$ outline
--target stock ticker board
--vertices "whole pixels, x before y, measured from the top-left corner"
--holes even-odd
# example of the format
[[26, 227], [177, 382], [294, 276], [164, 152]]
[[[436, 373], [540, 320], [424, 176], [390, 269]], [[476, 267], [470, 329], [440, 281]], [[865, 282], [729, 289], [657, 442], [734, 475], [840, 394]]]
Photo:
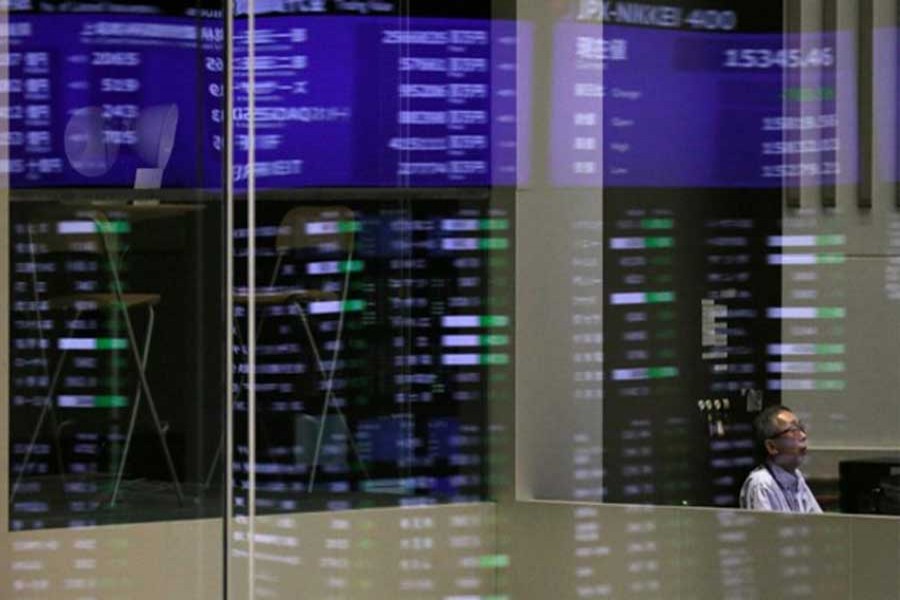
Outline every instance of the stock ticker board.
[[[234, 53], [235, 183], [246, 187], [249, 112], [248, 95], [252, 87], [255, 99], [256, 175], [259, 188], [332, 187], [478, 187], [515, 184], [529, 178], [527, 159], [516, 159], [517, 107], [527, 106], [524, 96], [517, 99], [517, 43], [528, 44], [528, 30], [511, 21], [420, 17], [400, 23], [395, 17], [309, 16], [259, 16], [254, 32], [255, 72], [251, 87], [248, 60], [249, 37], [245, 20], [236, 21]], [[162, 187], [219, 188], [225, 120], [224, 34], [222, 21], [169, 15], [89, 14], [13, 14], [6, 32], [10, 43], [8, 81], [11, 155], [7, 167], [13, 187], [92, 186], [133, 186], [137, 168], [164, 168]], [[172, 154], [159, 157], [159, 135], [168, 136]]]

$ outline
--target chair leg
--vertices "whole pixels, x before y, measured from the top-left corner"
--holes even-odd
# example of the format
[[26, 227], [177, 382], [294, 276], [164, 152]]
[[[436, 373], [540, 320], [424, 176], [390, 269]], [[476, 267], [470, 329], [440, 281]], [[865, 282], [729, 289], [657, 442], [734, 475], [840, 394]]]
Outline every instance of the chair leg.
[[[147, 400], [160, 440], [170, 474], [172, 478], [178, 500], [180, 505], [185, 504], [180, 484], [168, 446], [150, 390], [145, 371], [142, 365], [135, 334], [128, 308], [124, 301], [124, 294], [114, 255], [114, 250], [110, 241], [104, 233], [101, 238], [110, 267], [110, 271], [112, 278], [113, 289], [119, 306], [124, 318], [129, 339], [129, 345], [136, 365], [138, 369], [139, 383]], [[95, 218], [95, 222], [102, 232], [102, 222]]]
[[[325, 426], [330, 395], [326, 393], [326, 397], [323, 403], [323, 409], [319, 424], [313, 458], [310, 470], [310, 475], [307, 488], [307, 493], [311, 493], [314, 489], [315, 479]], [[324, 381], [326, 378], [325, 370], [319, 353], [317, 344], [313, 335], [304, 311], [299, 302], [294, 302], [297, 307], [305, 330], [317, 364], [320, 375]]]
[[[116, 502], [121, 483], [123, 477], [128, 455], [139, 410], [139, 406], [142, 396], [142, 387], [139, 385], [135, 393], [128, 430], [126, 435], [125, 444], [119, 465], [109, 506], [114, 507]], [[155, 312], [152, 305], [148, 305], [148, 322], [145, 334], [144, 346], [142, 354], [140, 366], [145, 372], [147, 367], [147, 361], [149, 354], [155, 322]]]
[[142, 365], [135, 334], [128, 310], [121, 297], [118, 284], [116, 286], [116, 293], [118, 297], [129, 337], [129, 343], [135, 363], [138, 368], [139, 382], [147, 401], [161, 444], [180, 505], [185, 504], [180, 484], [166, 439], [152, 396], [145, 371]]
[[[298, 310], [321, 377], [326, 384], [326, 394], [319, 425], [308, 487], [308, 493], [313, 491], [320, 452], [324, 433], [325, 421], [333, 393], [332, 389], [333, 379], [340, 343], [340, 334], [337, 339], [330, 372], [326, 373], [316, 341], [310, 326], [305, 312], [299, 302], [295, 300], [294, 304]], [[360, 453], [357, 447], [347, 419], [339, 406], [335, 405], [335, 410], [337, 414], [347, 431], [347, 438], [352, 451], [355, 455], [366, 479], [370, 478]]]
[[220, 438], [219, 443], [206, 477], [203, 486], [204, 490], [207, 490], [211, 487], [212, 479], [224, 448], [225, 443], [224, 436], [224, 431], [223, 434]]
[[[51, 425], [56, 443], [60, 470], [60, 476], [64, 487], [65, 475], [62, 462], [62, 448], [59, 436], [59, 430], [53, 405], [53, 400], [58, 382], [67, 356], [67, 350], [63, 350], [50, 383], [47, 394], [43, 403], [42, 410], [26, 451], [25, 457], [17, 475], [16, 480], [12, 487], [10, 497], [10, 504], [13, 501], [29, 464], [37, 439], [43, 426], [44, 421], [48, 414], [50, 415]], [[72, 324], [79, 319], [81, 314], [80, 310], [75, 313]], [[65, 337], [70, 337], [75, 327], [70, 327]]]

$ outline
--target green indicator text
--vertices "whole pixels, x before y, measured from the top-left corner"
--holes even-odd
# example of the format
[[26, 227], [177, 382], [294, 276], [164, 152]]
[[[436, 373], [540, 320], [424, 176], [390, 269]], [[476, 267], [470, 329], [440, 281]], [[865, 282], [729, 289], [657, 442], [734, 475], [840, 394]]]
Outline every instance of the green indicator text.
[[478, 245], [479, 249], [488, 250], [504, 250], [509, 248], [509, 240], [506, 238], [484, 238], [479, 240]]
[[364, 262], [360, 260], [351, 260], [340, 263], [340, 273], [357, 273], [362, 271], [364, 266]]
[[510, 562], [508, 555], [488, 555], [480, 557], [479, 564], [482, 568], [504, 568], [509, 566]]
[[104, 396], [95, 396], [93, 402], [93, 406], [99, 408], [122, 408], [127, 406], [127, 397], [120, 395], [106, 395]]
[[656, 379], [676, 377], [678, 375], [678, 371], [677, 367], [667, 366], [661, 367], [651, 367], [647, 369], [649, 379]]
[[483, 219], [479, 221], [479, 228], [482, 230], [492, 230], [490, 231], [507, 230], [509, 227], [509, 219]]
[[827, 246], [842, 245], [846, 243], [846, 236], [842, 234], [830, 234], [826, 235], [819, 235], [815, 236], [815, 242], [817, 246]]
[[831, 354], [844, 354], [845, 350], [845, 344], [815, 344], [815, 353], [820, 355]]
[[490, 354], [482, 354], [480, 357], [480, 364], [485, 365], [509, 365], [509, 355], [502, 353], [492, 353]]
[[98, 221], [96, 224], [96, 229], [98, 233], [119, 234], [125, 234], [131, 231], [130, 223], [126, 221]]
[[509, 319], [507, 316], [499, 315], [493, 315], [491, 316], [486, 316], [480, 317], [480, 326], [484, 327], [501, 326], [509, 326]]
[[649, 237], [645, 238], [644, 244], [645, 248], [670, 248], [674, 246], [674, 238], [666, 236], [662, 236], [660, 237]]
[[509, 336], [505, 335], [482, 335], [479, 339], [480, 345], [485, 346], [503, 346], [509, 344]]
[[646, 303], [669, 303], [675, 301], [675, 292], [650, 292], [646, 294]]
[[101, 350], [123, 350], [127, 348], [127, 340], [123, 338], [98, 338], [96, 341], [96, 349]]
[[816, 264], [824, 264], [828, 265], [833, 264], [843, 264], [846, 262], [846, 258], [845, 254], [841, 253], [823, 253], [816, 256]]
[[641, 227], [644, 229], [672, 229], [674, 225], [673, 219], [663, 218], [656, 219], [641, 219]]
[[337, 225], [337, 229], [339, 233], [349, 233], [360, 232], [362, 229], [362, 223], [357, 221], [339, 221]]

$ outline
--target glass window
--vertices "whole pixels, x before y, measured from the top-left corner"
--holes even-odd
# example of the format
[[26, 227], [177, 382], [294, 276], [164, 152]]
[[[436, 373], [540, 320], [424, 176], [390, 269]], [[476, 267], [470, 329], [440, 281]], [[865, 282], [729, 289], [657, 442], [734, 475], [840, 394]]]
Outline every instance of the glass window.
[[10, 526], [12, 530], [221, 516], [222, 479], [211, 478], [209, 465], [222, 431], [225, 352], [223, 230], [220, 156], [223, 43], [221, 18], [203, 16], [203, 7], [123, 6], [89, 14], [63, 4], [43, 4], [8, 15], [8, 134], [10, 302]]

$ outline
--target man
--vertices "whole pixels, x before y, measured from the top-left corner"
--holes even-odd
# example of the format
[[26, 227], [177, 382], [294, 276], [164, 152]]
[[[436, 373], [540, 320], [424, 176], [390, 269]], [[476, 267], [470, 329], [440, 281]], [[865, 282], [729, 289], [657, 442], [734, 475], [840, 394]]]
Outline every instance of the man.
[[740, 493], [740, 507], [749, 509], [784, 512], [821, 513], [821, 509], [798, 468], [803, 461], [807, 451], [807, 436], [805, 427], [788, 407], [776, 405], [765, 409], [754, 419], [754, 432], [758, 449], [765, 457], [763, 463], [754, 469], [746, 479]]

